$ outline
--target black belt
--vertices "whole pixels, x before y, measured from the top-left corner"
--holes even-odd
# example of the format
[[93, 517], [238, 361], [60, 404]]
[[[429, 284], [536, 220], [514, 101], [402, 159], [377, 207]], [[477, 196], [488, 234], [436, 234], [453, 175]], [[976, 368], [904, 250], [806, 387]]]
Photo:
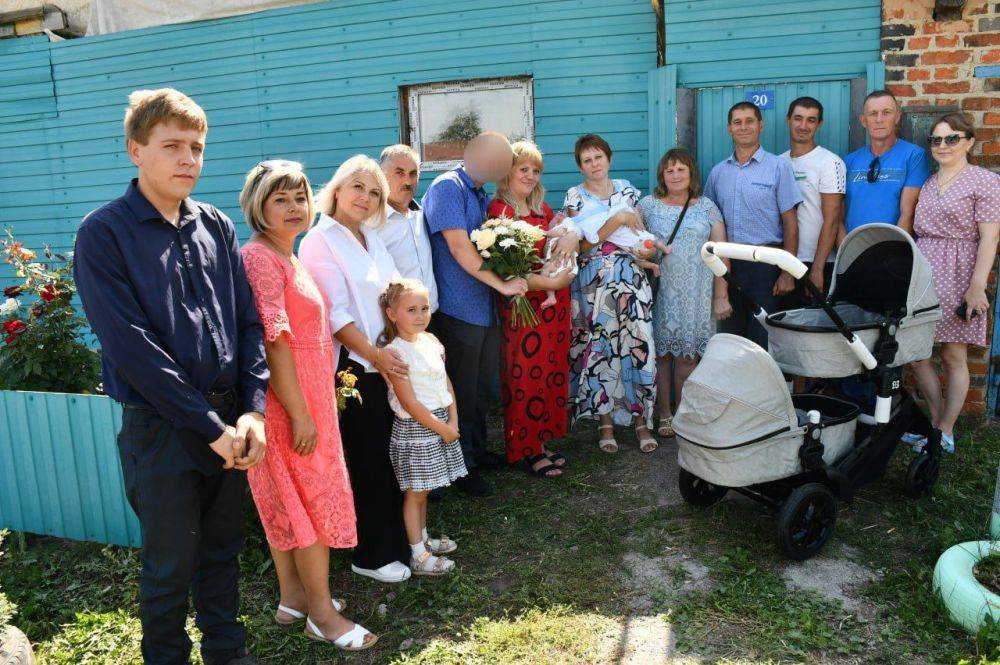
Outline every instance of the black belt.
[[236, 400], [237, 394], [235, 388], [228, 388], [220, 390], [211, 390], [205, 393], [204, 395], [209, 404], [214, 408], [222, 408], [232, 405]]
[[[203, 393], [206, 400], [213, 409], [220, 409], [231, 405], [236, 401], [237, 395], [235, 388], [229, 388], [218, 390], [214, 389]], [[151, 405], [145, 404], [124, 403], [122, 408], [131, 409], [137, 409], [156, 410]]]

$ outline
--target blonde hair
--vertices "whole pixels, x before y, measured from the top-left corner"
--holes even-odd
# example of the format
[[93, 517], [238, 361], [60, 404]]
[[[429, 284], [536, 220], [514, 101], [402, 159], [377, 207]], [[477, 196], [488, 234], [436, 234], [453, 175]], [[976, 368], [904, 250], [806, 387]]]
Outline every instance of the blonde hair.
[[[515, 217], [523, 217], [533, 213], [541, 213], [545, 194], [540, 178], [526, 199], [527, 211], [511, 194], [509, 185], [510, 171], [496, 185], [496, 197], [511, 206], [514, 210]], [[538, 167], [541, 172], [544, 168], [544, 162], [542, 154], [536, 145], [529, 141], [518, 141], [511, 145], [514, 155], [511, 170], [522, 163], [528, 162]]]
[[175, 122], [185, 129], [191, 129], [207, 134], [208, 124], [205, 111], [188, 96], [172, 88], [162, 88], [155, 90], [135, 90], [129, 96], [129, 105], [125, 113], [124, 121], [125, 137], [127, 141], [131, 140], [143, 145], [147, 144], [152, 130], [158, 123]]
[[386, 207], [389, 186], [384, 173], [378, 163], [367, 155], [359, 154], [353, 156], [341, 164], [334, 174], [331, 180], [323, 186], [316, 196], [316, 205], [323, 214], [332, 216], [336, 208], [336, 192], [358, 173], [365, 173], [375, 179], [380, 190], [379, 201], [373, 215], [363, 223], [371, 227], [378, 228], [386, 221]]
[[427, 288], [420, 280], [404, 278], [391, 281], [379, 297], [378, 303], [383, 315], [384, 328], [377, 340], [377, 345], [383, 347], [392, 342], [398, 335], [398, 330], [395, 324], [388, 316], [387, 310], [393, 308], [402, 296], [408, 293], [422, 293], [429, 296], [429, 292]]
[[296, 189], [302, 187], [305, 191], [307, 199], [307, 217], [311, 225], [315, 216], [315, 206], [311, 186], [300, 163], [286, 160], [268, 160], [259, 163], [248, 172], [238, 200], [246, 221], [252, 230], [258, 233], [266, 234], [271, 227], [264, 216], [264, 207], [267, 200], [275, 191]]

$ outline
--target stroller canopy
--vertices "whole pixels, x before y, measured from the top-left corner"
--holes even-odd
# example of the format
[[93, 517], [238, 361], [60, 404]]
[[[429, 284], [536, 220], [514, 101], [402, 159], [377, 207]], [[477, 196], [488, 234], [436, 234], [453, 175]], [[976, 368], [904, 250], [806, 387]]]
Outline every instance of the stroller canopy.
[[685, 439], [704, 446], [723, 449], [755, 442], [798, 427], [798, 419], [784, 378], [776, 363], [764, 349], [749, 340], [730, 334], [720, 333], [711, 337], [701, 360], [685, 383], [682, 402], [673, 421], [676, 432]]
[[909, 317], [916, 313], [933, 309], [938, 306], [931, 268], [908, 233], [894, 225], [876, 223], [860, 226], [847, 235], [838, 251], [831, 286], [831, 301], [836, 302], [850, 302], [870, 312], [882, 314], [891, 313], [901, 317]]

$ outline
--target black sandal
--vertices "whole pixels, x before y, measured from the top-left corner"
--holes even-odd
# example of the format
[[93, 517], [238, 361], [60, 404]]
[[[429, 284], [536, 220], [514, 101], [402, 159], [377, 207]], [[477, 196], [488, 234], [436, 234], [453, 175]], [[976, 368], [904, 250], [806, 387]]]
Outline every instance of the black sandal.
[[[557, 466], [544, 454], [540, 454], [533, 456], [524, 458], [525, 466], [530, 473], [539, 478], [554, 478], [559, 477], [562, 473], [561, 469]], [[535, 465], [544, 460], [549, 462], [549, 464], [535, 469]]]
[[567, 463], [567, 459], [562, 455], [558, 453], [550, 451], [545, 450], [542, 454], [546, 456], [557, 468], [563, 468]]

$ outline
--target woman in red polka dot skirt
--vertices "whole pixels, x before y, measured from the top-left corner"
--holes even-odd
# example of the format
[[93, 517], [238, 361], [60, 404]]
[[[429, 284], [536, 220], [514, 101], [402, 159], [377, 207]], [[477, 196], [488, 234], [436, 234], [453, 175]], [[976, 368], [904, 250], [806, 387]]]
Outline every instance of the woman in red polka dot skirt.
[[[968, 163], [967, 156], [975, 142], [973, 125], [964, 113], [949, 113], [935, 121], [929, 138], [932, 154], [940, 169], [922, 187], [915, 213], [914, 228], [917, 244], [931, 265], [943, 316], [936, 328], [935, 341], [941, 345], [940, 354], [948, 382], [943, 396], [937, 375], [928, 359], [914, 364], [918, 384], [929, 406], [933, 423], [942, 431], [942, 445], [947, 452], [954, 452], [954, 425], [964, 403], [969, 385], [967, 345], [986, 346], [989, 305], [986, 294], [987, 279], [994, 263], [1000, 231], [1000, 175]], [[964, 306], [966, 314], [962, 317], [955, 311]]]
[[[511, 307], [501, 302], [502, 331], [501, 380], [505, 444], [508, 464], [523, 461], [530, 472], [543, 479], [561, 476], [566, 461], [564, 457], [547, 449], [545, 442], [565, 436], [568, 431], [568, 386], [570, 331], [570, 298], [568, 285], [572, 278], [571, 270], [555, 278], [530, 275], [528, 298], [539, 319], [538, 326], [514, 328], [511, 321]], [[539, 181], [543, 166], [542, 155], [532, 142], [513, 143], [514, 163], [508, 175], [497, 184], [496, 198], [488, 206], [488, 217], [520, 218], [547, 231], [554, 216], [552, 209], [544, 201], [544, 189]], [[556, 303], [552, 306], [541, 307], [547, 289], [556, 290]], [[537, 249], [541, 256], [545, 240], [541, 240]]]

